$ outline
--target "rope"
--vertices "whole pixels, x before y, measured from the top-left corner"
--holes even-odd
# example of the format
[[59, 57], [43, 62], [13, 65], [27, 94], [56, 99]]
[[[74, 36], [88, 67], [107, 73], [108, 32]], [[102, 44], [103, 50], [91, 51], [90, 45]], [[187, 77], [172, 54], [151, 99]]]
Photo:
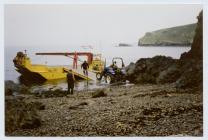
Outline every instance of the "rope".
[[88, 71], [87, 73], [87, 92], [88, 90]]

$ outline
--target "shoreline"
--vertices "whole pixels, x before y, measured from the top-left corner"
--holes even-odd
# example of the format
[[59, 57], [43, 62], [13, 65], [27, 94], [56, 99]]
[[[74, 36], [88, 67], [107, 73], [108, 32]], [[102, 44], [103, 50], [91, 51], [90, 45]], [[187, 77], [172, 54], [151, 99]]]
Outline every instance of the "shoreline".
[[176, 44], [169, 44], [171, 45], [163, 44], [165, 45], [160, 44], [156, 45], [158, 44], [145, 44], [147, 45], [143, 44], [139, 44], [138, 47], [191, 47], [191, 44], [186, 45]]
[[10, 100], [7, 98], [21, 98], [21, 102], [25, 102], [27, 104], [38, 103], [45, 108], [42, 110], [36, 110], [37, 113], [41, 122], [41, 126], [31, 129], [26, 129], [18, 128], [11, 132], [6, 131], [6, 136], [173, 136], [171, 135], [179, 136], [203, 136], [203, 123], [202, 91], [190, 89], [184, 90], [178, 90], [171, 84], [158, 85], [150, 84], [139, 84], [141, 85], [120, 86], [122, 85], [111, 86], [101, 89], [96, 89], [85, 91], [75, 91], [75, 95], [64, 95], [65, 91], [61, 91], [57, 95], [57, 91], [49, 91], [45, 93], [51, 96], [38, 96], [34, 94], [20, 94], [15, 97], [10, 96], [6, 96], [6, 100]]

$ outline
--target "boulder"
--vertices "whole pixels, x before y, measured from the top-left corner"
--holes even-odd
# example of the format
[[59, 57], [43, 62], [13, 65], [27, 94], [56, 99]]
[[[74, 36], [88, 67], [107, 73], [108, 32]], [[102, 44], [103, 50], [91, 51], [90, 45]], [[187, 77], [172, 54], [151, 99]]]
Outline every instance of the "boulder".
[[181, 73], [182, 73], [180, 77], [177, 79], [176, 84], [176, 88], [192, 88], [197, 87], [202, 88], [203, 84], [203, 66], [202, 61], [197, 61], [191, 60], [193, 61], [185, 62], [187, 63], [183, 65], [181, 69]]
[[127, 73], [127, 78], [130, 82], [137, 83], [155, 83], [157, 82], [157, 78], [161, 72], [165, 70], [170, 66], [176, 62], [176, 60], [171, 58], [172, 57], [160, 56], [156, 56], [152, 58], [143, 58], [139, 60], [134, 64], [133, 63], [129, 65], [126, 69]]
[[104, 91], [103, 89], [99, 90], [98, 90], [92, 93], [92, 98], [96, 98], [103, 97], [107, 96], [107, 95]]
[[31, 129], [39, 127], [41, 124], [41, 120], [38, 114], [37, 113], [37, 109], [38, 109], [36, 105], [24, 102], [22, 99], [11, 96], [6, 98], [5, 99], [5, 128], [6, 132], [12, 132], [18, 129]]
[[30, 92], [28, 88], [29, 87], [24, 86], [26, 85], [22, 85], [12, 82], [14, 81], [9, 80], [7, 81], [5, 81], [5, 94], [6, 96], [11, 95], [13, 95], [14, 92], [16, 92], [20, 94], [29, 94]]
[[6, 81], [5, 82], [5, 95], [12, 95], [13, 92], [17, 92], [19, 89], [20, 88], [19, 85], [10, 80]]
[[168, 83], [172, 83], [174, 82], [180, 77], [181, 73], [180, 67], [176, 64], [178, 63], [176, 63], [172, 65], [165, 70], [161, 72], [160, 73], [156, 80], [156, 83], [161, 84]]

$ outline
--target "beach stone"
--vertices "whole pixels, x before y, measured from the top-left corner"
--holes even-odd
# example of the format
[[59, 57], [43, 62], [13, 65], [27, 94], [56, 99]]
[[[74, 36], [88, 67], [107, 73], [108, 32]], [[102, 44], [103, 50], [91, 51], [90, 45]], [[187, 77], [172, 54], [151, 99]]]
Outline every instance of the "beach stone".
[[95, 98], [104, 97], [108, 95], [103, 91], [105, 90], [102, 89], [98, 90], [92, 93], [92, 98]]

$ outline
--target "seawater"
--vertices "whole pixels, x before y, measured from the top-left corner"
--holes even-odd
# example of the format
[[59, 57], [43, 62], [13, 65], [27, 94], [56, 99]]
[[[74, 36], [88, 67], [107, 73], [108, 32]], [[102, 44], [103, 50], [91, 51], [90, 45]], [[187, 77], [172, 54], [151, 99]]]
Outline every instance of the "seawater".
[[[112, 62], [112, 58], [115, 57], [122, 57], [126, 66], [132, 62], [134, 63], [141, 58], [150, 58], [159, 55], [169, 56], [176, 59], [179, 59], [181, 54], [190, 50], [192, 48], [190, 47], [182, 47], [178, 46], [170, 47], [172, 46], [167, 47], [157, 46], [158, 47], [153, 46], [143, 47], [138, 46], [134, 46], [130, 47], [105, 47], [98, 53], [102, 53], [102, 58], [107, 61], [106, 62], [107, 66], [111, 64]], [[27, 50], [27, 53], [31, 59], [32, 63], [37, 64], [58, 65], [68, 65], [72, 64], [72, 60], [70, 58], [63, 56], [35, 56], [36, 50]], [[18, 51], [23, 51], [16, 48], [12, 49], [7, 49], [9, 48], [5, 47], [5, 80], [11, 80], [15, 82], [16, 83], [20, 83], [19, 78], [20, 74], [19, 73], [15, 71], [15, 68], [12, 61]], [[67, 85], [66, 81], [62, 80], [54, 82], [47, 82], [41, 85], [30, 85], [29, 88], [34, 91], [42, 89], [42, 90], [55, 89], [61, 89], [65, 90], [67, 89]], [[76, 90], [90, 89], [103, 87], [104, 86], [108, 86], [103, 82], [94, 82], [78, 81], [80, 82], [76, 82], [75, 89]], [[80, 57], [81, 60], [86, 60], [86, 57]], [[53, 51], [47, 51], [50, 52], [55, 52]], [[62, 52], [60, 51], [56, 50], [58, 51], [56, 52]], [[87, 50], [82, 50], [85, 51]]]

